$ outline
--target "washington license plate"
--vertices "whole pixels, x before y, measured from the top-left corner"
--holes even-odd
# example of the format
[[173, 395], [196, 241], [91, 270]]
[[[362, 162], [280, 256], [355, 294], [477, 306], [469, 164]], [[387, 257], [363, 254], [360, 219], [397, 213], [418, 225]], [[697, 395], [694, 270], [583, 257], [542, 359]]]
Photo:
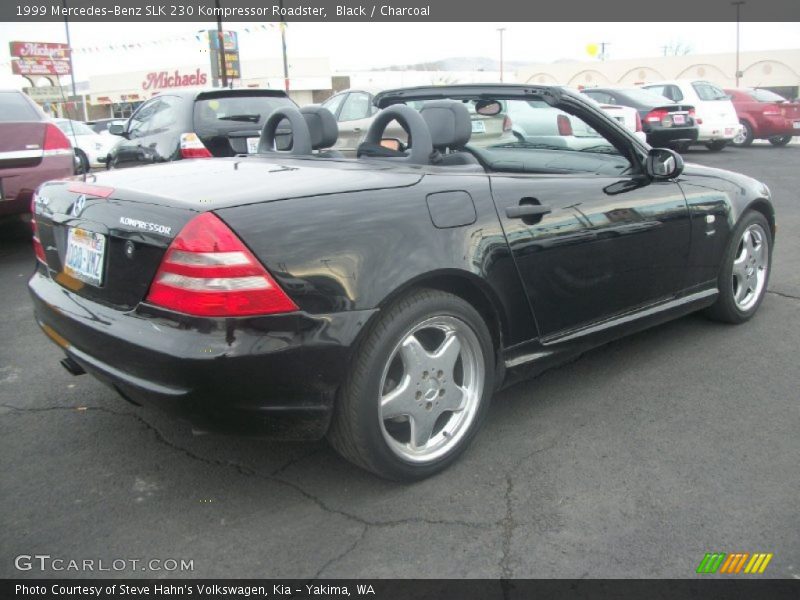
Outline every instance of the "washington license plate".
[[102, 285], [102, 279], [106, 241], [106, 237], [102, 234], [88, 231], [78, 228], [69, 228], [68, 233], [66, 255], [64, 266], [64, 270], [68, 275], [92, 285], [98, 286]]
[[472, 133], [486, 133], [486, 127], [484, 122], [479, 120], [472, 120]]
[[796, 129], [800, 129], [800, 121], [794, 121], [793, 124], [793, 128]]
[[260, 139], [259, 137], [252, 137], [247, 139], [247, 153], [257, 153]]
[[673, 116], [673, 118], [674, 124], [678, 125], [682, 125], [686, 123], [686, 120], [685, 115], [679, 114], [677, 114]]

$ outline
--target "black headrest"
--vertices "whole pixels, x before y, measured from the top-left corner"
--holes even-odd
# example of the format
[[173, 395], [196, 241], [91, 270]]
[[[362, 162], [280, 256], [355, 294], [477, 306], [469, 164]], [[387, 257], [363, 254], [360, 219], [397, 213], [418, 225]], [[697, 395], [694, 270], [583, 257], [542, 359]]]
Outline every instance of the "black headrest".
[[331, 111], [324, 107], [311, 105], [301, 108], [300, 111], [304, 118], [308, 127], [311, 138], [312, 148], [316, 150], [331, 147], [336, 144], [338, 137], [338, 127], [336, 119]]
[[460, 148], [467, 144], [471, 136], [472, 126], [469, 111], [463, 103], [452, 100], [438, 100], [425, 102], [419, 112], [424, 119], [430, 131], [434, 148], [438, 150]]

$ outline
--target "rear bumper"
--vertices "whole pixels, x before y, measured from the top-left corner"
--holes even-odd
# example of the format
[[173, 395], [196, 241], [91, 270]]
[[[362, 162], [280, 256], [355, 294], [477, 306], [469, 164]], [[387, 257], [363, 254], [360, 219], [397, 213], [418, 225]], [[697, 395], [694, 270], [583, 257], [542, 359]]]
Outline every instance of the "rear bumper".
[[294, 314], [246, 319], [209, 319], [171, 318], [144, 305], [134, 311], [124, 312], [97, 304], [68, 291], [41, 272], [39, 268], [28, 282], [37, 321], [46, 334], [78, 365], [134, 403], [152, 405], [190, 422], [198, 430], [288, 439], [320, 439], [328, 429], [336, 391], [346, 371], [351, 347], [373, 311], [356, 311], [322, 315]]
[[698, 142], [714, 141], [721, 140], [732, 140], [739, 132], [742, 126], [737, 122], [724, 123], [704, 123], [699, 125]]
[[794, 128], [794, 121], [800, 122], [800, 116], [796, 119], [792, 119], [781, 117], [764, 117], [761, 121], [757, 122], [754, 133], [754, 137], [759, 138], [766, 138], [789, 135], [796, 136], [800, 136], [800, 128]]
[[698, 131], [697, 127], [674, 127], [672, 128], [662, 128], [652, 129], [646, 134], [648, 143], [653, 147], [657, 147], [675, 143], [695, 142], [698, 136]]
[[67, 156], [52, 156], [44, 157], [38, 165], [33, 167], [0, 168], [0, 186], [2, 186], [2, 200], [0, 200], [0, 216], [26, 213], [30, 211], [30, 203], [33, 192], [38, 186], [46, 181], [68, 177], [74, 175], [74, 165], [72, 155]]

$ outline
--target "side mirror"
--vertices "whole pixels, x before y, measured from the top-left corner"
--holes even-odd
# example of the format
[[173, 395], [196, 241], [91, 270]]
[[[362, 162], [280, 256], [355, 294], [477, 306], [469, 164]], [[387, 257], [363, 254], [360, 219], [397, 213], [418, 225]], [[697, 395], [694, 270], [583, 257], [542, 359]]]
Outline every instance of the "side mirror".
[[648, 153], [645, 166], [647, 175], [654, 180], [662, 180], [671, 179], [677, 177], [683, 172], [684, 166], [683, 158], [679, 154], [672, 150], [664, 148], [652, 148]]
[[111, 123], [108, 128], [108, 132], [113, 135], [121, 136], [125, 136], [125, 123]]

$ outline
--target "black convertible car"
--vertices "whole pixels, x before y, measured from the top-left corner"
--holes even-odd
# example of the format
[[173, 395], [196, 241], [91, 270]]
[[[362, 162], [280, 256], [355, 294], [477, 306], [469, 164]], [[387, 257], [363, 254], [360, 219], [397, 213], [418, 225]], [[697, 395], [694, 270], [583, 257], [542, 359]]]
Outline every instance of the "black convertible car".
[[[232, 431], [284, 438], [327, 438], [346, 458], [386, 478], [415, 479], [435, 473], [454, 461], [476, 434], [495, 390], [620, 336], [703, 308], [718, 320], [739, 324], [755, 314], [767, 287], [776, 222], [767, 186], [741, 174], [686, 164], [670, 149], [650, 149], [579, 95], [555, 86], [473, 85], [392, 90], [375, 96], [379, 112], [355, 158], [344, 159], [330, 149], [338, 137], [334, 118], [323, 108], [278, 107], [264, 123], [257, 154], [201, 159], [99, 174], [84, 181], [55, 181], [41, 186], [34, 200], [34, 237], [37, 265], [29, 284], [39, 326], [66, 354], [63, 364], [72, 374], [91, 373], [134, 404], [151, 403], [188, 419], [198, 431]], [[517, 101], [585, 125], [597, 134], [597, 143], [574, 147], [512, 140], [481, 148], [471, 146], [471, 114], [493, 116]], [[291, 122], [291, 151], [275, 151], [276, 129]], [[395, 119], [408, 132], [411, 147], [382, 134]]]

